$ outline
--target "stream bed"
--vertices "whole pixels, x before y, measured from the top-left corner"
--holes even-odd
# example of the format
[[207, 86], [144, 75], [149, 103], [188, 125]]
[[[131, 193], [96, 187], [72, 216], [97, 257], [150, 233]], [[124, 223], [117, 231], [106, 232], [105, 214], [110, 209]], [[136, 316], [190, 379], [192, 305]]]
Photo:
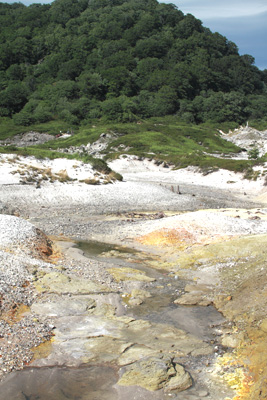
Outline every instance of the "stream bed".
[[[136, 264], [134, 257], [135, 255], [140, 256], [140, 252], [126, 247], [114, 246], [110, 244], [100, 243], [91, 241], [89, 242], [78, 242], [77, 247], [83, 251], [85, 256], [90, 257], [95, 257], [104, 256], [106, 260], [106, 253], [110, 256], [110, 252], [116, 256], [109, 259], [109, 262], [114, 263], [118, 266], [136, 268], [145, 272], [160, 283], [160, 288], [157, 286], [151, 290], [152, 296], [148, 298], [141, 304], [128, 310], [127, 313], [136, 318], [146, 319], [152, 322], [162, 323], [172, 325], [204, 340], [213, 340], [216, 335], [216, 327], [225, 322], [224, 317], [212, 306], [205, 307], [199, 306], [187, 306], [175, 305], [173, 302], [181, 291], [182, 292], [187, 282], [171, 275], [167, 274], [165, 270], [157, 269], [152, 268], [146, 265], [145, 261], [149, 256], [144, 253], [143, 257], [145, 262]], [[124, 255], [128, 255], [132, 256], [132, 262], [125, 260]]]
[[[220, 344], [220, 325], [225, 323], [224, 317], [212, 306], [205, 307], [176, 305], [172, 302], [183, 292], [186, 282], [175, 278], [164, 270], [151, 268], [146, 262], [148, 255], [128, 248], [93, 242], [80, 242], [75, 245], [89, 258], [105, 263], [116, 277], [116, 270], [127, 269], [130, 279], [124, 279], [122, 292], [118, 293], [97, 292], [88, 294], [65, 293], [59, 294], [52, 293], [47, 302], [37, 305], [43, 309], [34, 308], [35, 312], [45, 313], [53, 317], [56, 330], [51, 345], [52, 350], [32, 363], [21, 371], [11, 373], [0, 385], [0, 400], [163, 400], [169, 398], [179, 400], [199, 400], [203, 398], [211, 400], [222, 400], [234, 394], [222, 382], [213, 377], [213, 366], [216, 355], [225, 351]], [[136, 385], [118, 385], [118, 381], [127, 370], [127, 366], [138, 363], [138, 358], [147, 357], [151, 355], [161, 358], [164, 353], [188, 371], [192, 379], [192, 385], [185, 391], [174, 390], [165, 391], [161, 388], [155, 392]], [[140, 294], [149, 293], [135, 302], [131, 303], [133, 290]], [[131, 270], [140, 272], [147, 280], [131, 277]]]

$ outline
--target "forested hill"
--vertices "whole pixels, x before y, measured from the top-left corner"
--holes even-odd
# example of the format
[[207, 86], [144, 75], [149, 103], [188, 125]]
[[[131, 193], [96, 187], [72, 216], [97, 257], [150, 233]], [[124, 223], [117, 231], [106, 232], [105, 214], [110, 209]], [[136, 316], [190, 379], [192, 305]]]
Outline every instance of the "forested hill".
[[56, 0], [50, 5], [34, 4], [28, 7], [20, 3], [8, 4], [0, 3], [0, 117], [12, 117], [16, 124], [24, 125], [58, 119], [74, 124], [85, 123], [101, 117], [108, 120], [133, 121], [137, 119], [178, 113], [186, 121], [199, 123], [208, 120], [241, 122], [249, 118], [260, 119], [266, 114], [267, 104], [266, 84], [267, 80], [267, 70], [261, 71], [255, 66], [253, 57], [248, 55], [240, 56], [236, 45], [218, 33], [213, 33], [202, 25], [201, 21], [189, 14], [185, 15], [173, 4], [161, 4], [154, 0]]

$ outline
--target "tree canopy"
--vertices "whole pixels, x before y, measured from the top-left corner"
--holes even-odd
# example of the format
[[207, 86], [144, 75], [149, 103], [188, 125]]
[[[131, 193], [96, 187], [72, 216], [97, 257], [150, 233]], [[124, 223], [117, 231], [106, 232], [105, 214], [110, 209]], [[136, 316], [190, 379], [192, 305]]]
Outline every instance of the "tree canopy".
[[201, 21], [190, 14], [184, 15], [174, 4], [161, 4], [154, 0], [55, 0], [51, 5], [33, 4], [27, 7], [20, 3], [8, 4], [0, 3], [0, 116], [13, 118], [15, 122], [26, 124], [60, 118], [72, 124], [90, 121], [95, 118], [103, 118], [121, 121], [130, 121], [142, 118], [172, 114], [178, 114], [186, 120], [199, 123], [209, 120], [222, 122], [226, 120], [240, 122], [252, 117], [263, 118], [266, 113], [267, 94], [266, 89], [267, 71], [260, 71], [254, 64], [254, 59], [249, 55], [240, 56], [236, 45], [218, 33], [213, 33], [202, 25]]

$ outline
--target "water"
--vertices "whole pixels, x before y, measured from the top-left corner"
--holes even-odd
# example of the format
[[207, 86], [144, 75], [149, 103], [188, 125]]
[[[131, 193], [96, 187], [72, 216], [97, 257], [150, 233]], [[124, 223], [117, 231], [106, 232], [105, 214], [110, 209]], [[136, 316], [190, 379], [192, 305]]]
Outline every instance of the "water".
[[[128, 313], [136, 318], [146, 319], [152, 322], [168, 324], [176, 327], [196, 336], [201, 339], [206, 340], [212, 340], [215, 334], [213, 326], [219, 325], [225, 321], [222, 315], [212, 306], [205, 307], [199, 306], [184, 306], [174, 305], [173, 301], [178, 297], [177, 292], [183, 289], [186, 283], [185, 281], [177, 280], [167, 274], [165, 270], [154, 269], [145, 264], [145, 262], [148, 256], [135, 250], [125, 247], [91, 241], [86, 242], [78, 242], [77, 247], [84, 251], [84, 254], [89, 257], [93, 256], [97, 258], [115, 250], [116, 258], [116, 265], [126, 265], [145, 272], [151, 277], [156, 278], [162, 287], [159, 294], [159, 289], [151, 289], [152, 297], [145, 300], [144, 303], [131, 309]], [[134, 260], [135, 256], [143, 258], [143, 263], [130, 263], [123, 259], [119, 260], [120, 255], [123, 257], [128, 254]]]
[[76, 244], [77, 247], [83, 251], [86, 256], [90, 257], [94, 257], [101, 256], [99, 255], [112, 251], [116, 250], [115, 251], [121, 254], [133, 254], [133, 255], [137, 253], [137, 251], [133, 250], [133, 249], [122, 246], [115, 246], [112, 244], [103, 243], [95, 241], [81, 241]]
[[27, 368], [22, 371], [13, 373], [0, 385], [1, 390], [0, 395], [0, 400], [65, 400], [69, 399], [76, 400], [117, 400], [116, 390], [112, 388], [118, 378], [116, 371], [109, 367], [103, 366], [90, 366], [82, 368], [61, 368], [57, 367], [49, 368]]
[[[210, 341], [214, 339], [215, 333], [215, 327], [225, 321], [222, 315], [212, 306], [205, 307], [197, 306], [177, 306], [171, 303], [169, 303], [160, 307], [156, 310], [151, 312], [148, 305], [141, 306], [134, 311], [135, 316], [139, 316], [152, 322], [161, 323], [175, 326], [175, 327], [193, 335], [203, 340]], [[151, 302], [155, 302], [153, 298]]]

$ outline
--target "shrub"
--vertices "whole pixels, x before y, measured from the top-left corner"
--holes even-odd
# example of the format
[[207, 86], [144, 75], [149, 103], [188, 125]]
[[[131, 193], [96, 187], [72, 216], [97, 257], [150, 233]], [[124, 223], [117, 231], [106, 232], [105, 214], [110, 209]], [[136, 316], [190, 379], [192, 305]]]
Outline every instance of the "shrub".
[[255, 147], [253, 148], [252, 149], [248, 151], [248, 158], [251, 159], [255, 159], [255, 160], [259, 158], [259, 149]]
[[14, 115], [13, 116], [12, 118], [15, 124], [17, 125], [28, 126], [32, 124], [34, 120], [32, 114], [27, 112], [27, 111], [22, 110], [22, 111]]

